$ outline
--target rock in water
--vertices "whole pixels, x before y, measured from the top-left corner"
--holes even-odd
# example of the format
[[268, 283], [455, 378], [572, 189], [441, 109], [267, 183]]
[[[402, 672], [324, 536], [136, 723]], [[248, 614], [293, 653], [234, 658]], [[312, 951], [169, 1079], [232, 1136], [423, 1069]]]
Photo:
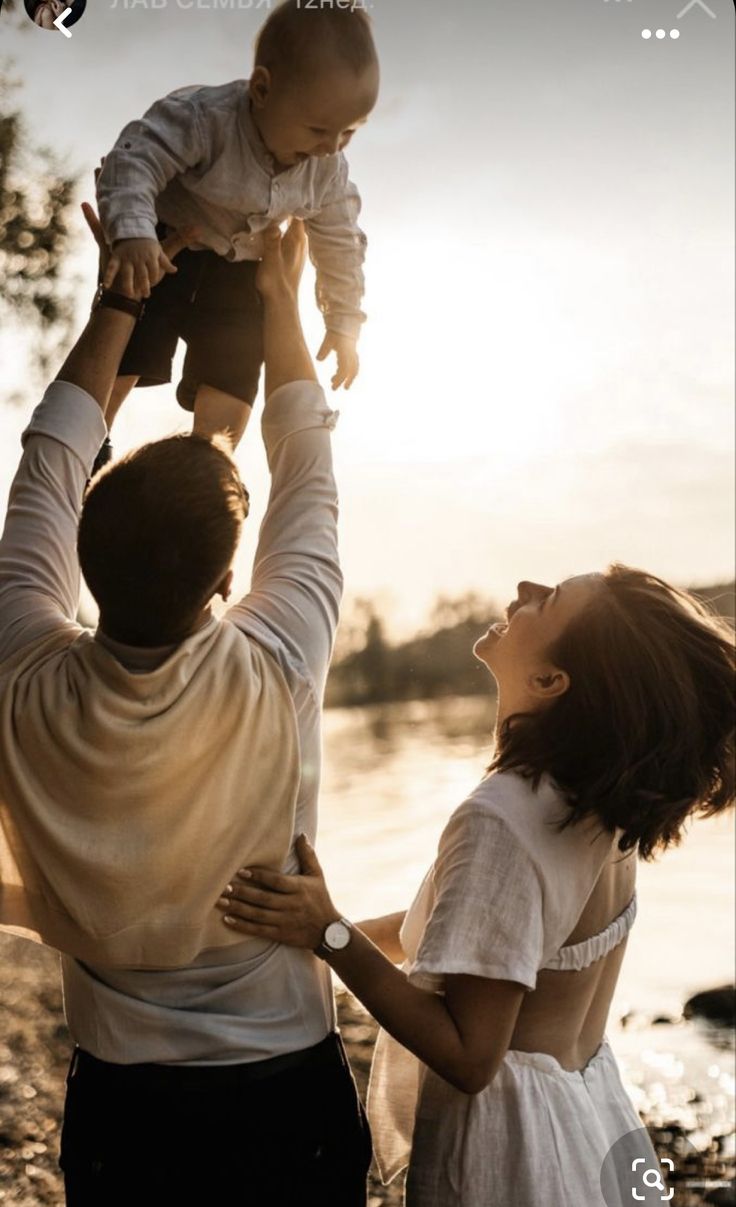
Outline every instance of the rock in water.
[[736, 1191], [732, 1185], [731, 1187], [719, 1188], [715, 1189], [705, 1196], [704, 1202], [712, 1207], [733, 1207], [736, 1203]]
[[736, 987], [731, 984], [714, 989], [700, 992], [692, 996], [685, 1004], [683, 1012], [685, 1018], [699, 1017], [704, 1018], [713, 1023], [720, 1025], [733, 1027], [736, 1023]]

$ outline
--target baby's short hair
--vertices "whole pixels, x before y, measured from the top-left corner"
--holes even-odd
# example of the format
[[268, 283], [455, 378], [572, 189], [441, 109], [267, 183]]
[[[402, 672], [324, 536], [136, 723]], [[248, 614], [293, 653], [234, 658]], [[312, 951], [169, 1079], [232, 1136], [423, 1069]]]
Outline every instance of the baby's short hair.
[[291, 74], [298, 74], [323, 64], [327, 60], [336, 60], [353, 70], [357, 76], [378, 63], [369, 15], [353, 0], [341, 4], [336, 0], [283, 0], [270, 15], [258, 33], [255, 48], [255, 65], [264, 67], [271, 71], [287, 71]]

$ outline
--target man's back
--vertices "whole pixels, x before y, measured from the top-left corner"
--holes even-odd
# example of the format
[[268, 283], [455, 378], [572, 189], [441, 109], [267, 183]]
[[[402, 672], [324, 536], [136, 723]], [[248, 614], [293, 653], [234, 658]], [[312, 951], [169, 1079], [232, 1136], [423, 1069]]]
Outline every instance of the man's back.
[[[0, 560], [4, 583], [0, 606], [13, 639], [3, 651], [6, 770], [0, 781], [9, 809], [3, 809], [9, 842], [31, 891], [30, 911], [3, 915], [5, 925], [39, 931], [44, 939], [64, 950], [65, 989], [70, 1028], [80, 1046], [111, 1062], [242, 1060], [307, 1045], [325, 1036], [334, 1023], [328, 973], [314, 957], [265, 951], [229, 933], [214, 905], [220, 890], [249, 852], [285, 868], [295, 833], [315, 834], [320, 755], [320, 708], [342, 586], [337, 553], [337, 510], [329, 434], [333, 421], [319, 386], [304, 381], [278, 389], [267, 403], [263, 425], [273, 482], [255, 561], [252, 590], [219, 621], [213, 619], [171, 651], [126, 650], [100, 632], [94, 639], [72, 621], [78, 574], [74, 542], [85, 478], [84, 449], [53, 438], [67, 387], [58, 382], [28, 430], [24, 459], [14, 485]], [[42, 509], [50, 481], [53, 518], [32, 533], [41, 569], [32, 583], [35, 561], [13, 580], [19, 552], [31, 541], [23, 518]], [[166, 1020], [166, 1003], [188, 979], [187, 1003]], [[75, 394], [74, 408], [92, 413], [94, 402]], [[174, 972], [124, 972], [154, 966], [180, 967]]]
[[202, 949], [223, 944], [229, 939], [212, 907], [211, 886], [225, 881], [249, 850], [279, 866], [291, 846], [299, 772], [299, 748], [290, 694], [281, 671], [261, 647], [229, 624], [211, 620], [145, 674], [127, 669], [103, 643], [84, 630], [70, 644], [44, 643], [0, 677], [0, 788], [32, 857], [24, 862], [24, 881], [44, 940], [87, 962], [155, 968], [188, 964]]

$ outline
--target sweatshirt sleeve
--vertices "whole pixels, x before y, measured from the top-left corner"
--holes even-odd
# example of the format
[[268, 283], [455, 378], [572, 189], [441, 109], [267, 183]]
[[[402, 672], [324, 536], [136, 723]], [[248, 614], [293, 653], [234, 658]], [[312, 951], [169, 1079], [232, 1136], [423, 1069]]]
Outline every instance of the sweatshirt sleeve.
[[259, 641], [280, 661], [284, 659], [308, 679], [319, 698], [323, 692], [338, 620], [343, 581], [338, 556], [337, 529], [338, 500], [333, 471], [330, 433], [337, 416], [327, 406], [323, 390], [316, 383], [303, 381], [281, 386], [268, 398], [264, 412], [263, 431], [272, 482], [267, 510], [260, 530], [250, 592], [226, 614], [229, 620]]
[[78, 607], [80, 575], [77, 553], [77, 532], [84, 491], [94, 459], [107, 431], [98, 403], [84, 391], [69, 383], [56, 381], [50, 385], [22, 437], [23, 454], [10, 491], [4, 530], [0, 543], [0, 663], [53, 632], [74, 625]]

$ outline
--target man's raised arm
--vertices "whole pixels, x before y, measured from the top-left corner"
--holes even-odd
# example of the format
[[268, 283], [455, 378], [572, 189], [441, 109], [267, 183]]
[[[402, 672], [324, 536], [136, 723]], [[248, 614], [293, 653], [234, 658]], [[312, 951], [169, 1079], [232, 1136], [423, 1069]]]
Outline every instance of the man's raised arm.
[[[104, 414], [122, 356], [134, 326], [135, 297], [129, 293], [130, 312], [102, 305], [94, 310], [85, 329], [35, 411], [22, 437], [23, 454], [11, 487], [3, 535], [0, 541], [0, 663], [29, 645], [73, 624], [78, 606], [80, 574], [76, 548], [78, 523], [85, 487], [94, 459], [106, 434]], [[84, 213], [99, 243], [102, 235], [89, 206]], [[172, 256], [185, 244], [178, 237], [167, 249]]]
[[337, 546], [337, 494], [333, 475], [330, 436], [336, 417], [327, 406], [301, 328], [297, 303], [297, 289], [305, 254], [305, 240], [301, 223], [294, 222], [282, 240], [277, 230], [268, 233], [264, 259], [259, 267], [258, 286], [264, 303], [264, 338], [267, 399], [263, 419], [263, 432], [272, 480], [269, 503], [260, 533], [250, 593], [227, 613], [229, 619], [278, 654], [285, 651], [291, 663], [307, 673], [318, 695], [322, 694], [337, 625], [342, 583]]
[[[84, 391], [94, 399], [104, 414], [118, 373], [120, 362], [136, 322], [136, 310], [140, 305], [141, 294], [118, 277], [113, 283], [108, 297], [102, 298], [111, 304], [94, 307], [88, 324], [57, 375], [57, 381], [71, 384]], [[100, 249], [100, 277], [105, 274], [110, 253], [105, 243], [101, 226], [91, 207], [86, 204], [82, 209]], [[187, 235], [176, 233], [166, 238], [163, 247], [168, 258], [173, 259], [186, 245]], [[127, 302], [130, 306], [129, 312], [119, 308]]]
[[302, 222], [294, 221], [284, 237], [275, 227], [266, 231], [264, 259], [259, 266], [257, 284], [264, 306], [264, 334], [265, 392], [267, 400], [282, 386], [303, 381], [318, 382], [312, 359], [305, 342], [298, 309], [298, 287], [306, 255], [306, 241]]

